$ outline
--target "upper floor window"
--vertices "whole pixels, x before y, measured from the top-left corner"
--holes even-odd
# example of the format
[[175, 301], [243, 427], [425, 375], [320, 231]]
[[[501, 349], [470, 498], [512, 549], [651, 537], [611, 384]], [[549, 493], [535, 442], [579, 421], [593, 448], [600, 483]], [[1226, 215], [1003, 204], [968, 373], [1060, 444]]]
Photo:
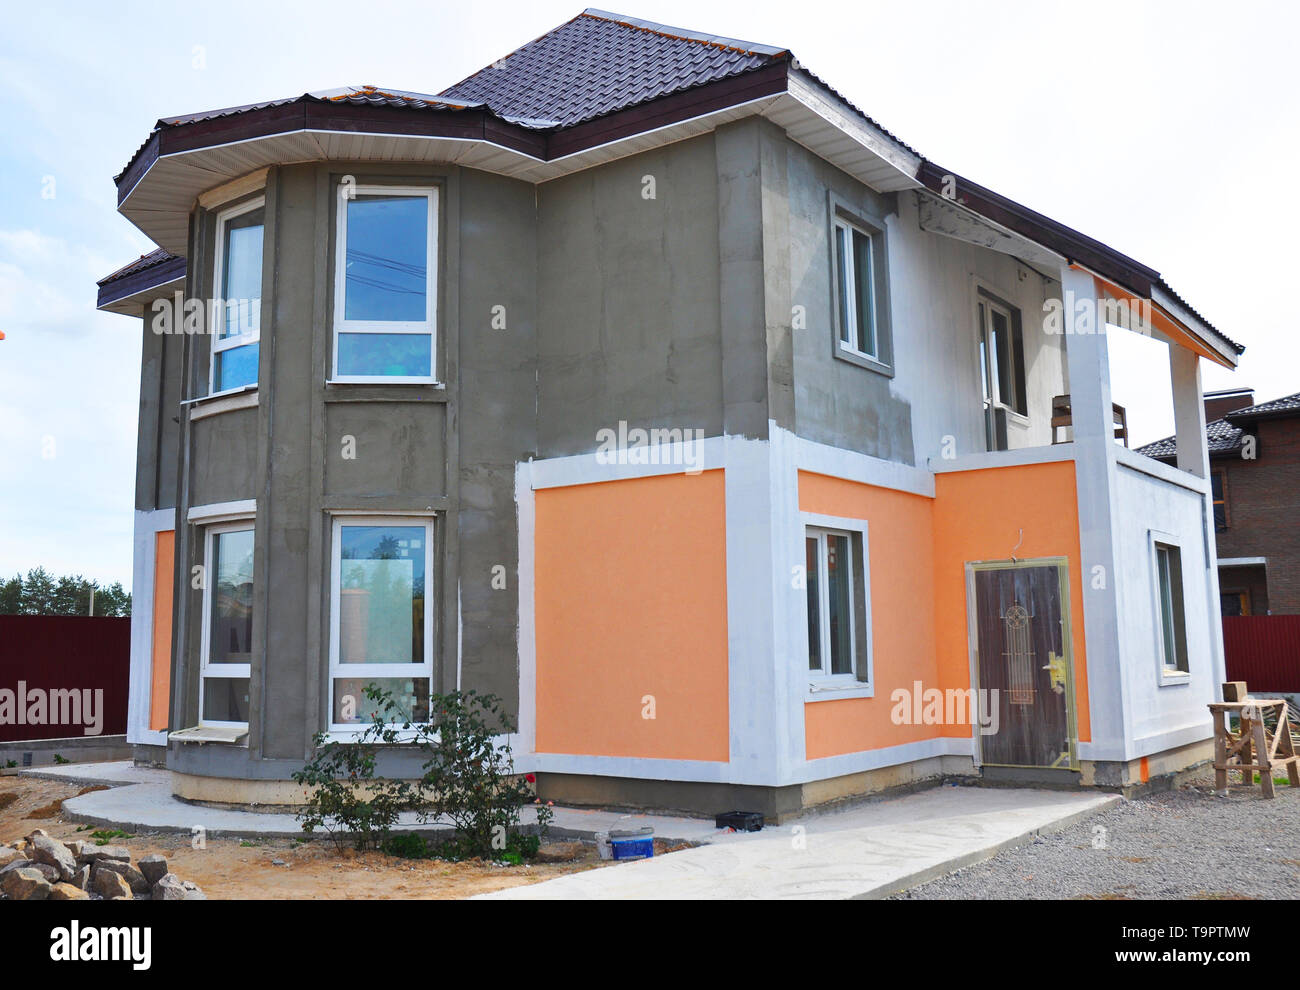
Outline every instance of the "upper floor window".
[[981, 292], [978, 305], [980, 344], [979, 350], [983, 391], [986, 411], [1001, 407], [1024, 416], [1028, 414], [1024, 360], [1023, 336], [1019, 311]]
[[1229, 523], [1228, 509], [1226, 497], [1226, 471], [1214, 471], [1211, 476], [1212, 497], [1216, 532], [1227, 530]]
[[335, 278], [333, 380], [359, 382], [435, 382], [436, 241], [437, 189], [399, 186], [359, 186], [339, 202]]
[[881, 360], [877, 329], [874, 248], [872, 235], [842, 220], [835, 220], [835, 264], [839, 321], [839, 341], [841, 348], [873, 360]]
[[215, 298], [212, 313], [210, 393], [222, 392], [257, 384], [258, 372], [264, 229], [264, 200], [258, 199], [231, 208], [218, 215], [216, 237], [217, 248], [214, 275]]

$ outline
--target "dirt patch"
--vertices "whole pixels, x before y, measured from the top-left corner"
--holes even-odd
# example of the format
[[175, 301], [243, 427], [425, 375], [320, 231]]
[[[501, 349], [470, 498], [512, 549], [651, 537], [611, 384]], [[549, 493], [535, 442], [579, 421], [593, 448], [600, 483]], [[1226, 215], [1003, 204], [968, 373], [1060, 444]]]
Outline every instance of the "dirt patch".
[[26, 819], [44, 819], [55, 818], [61, 814], [62, 810], [62, 801], [58, 800], [47, 805], [34, 809], [23, 817]]
[[[157, 833], [112, 838], [111, 843], [129, 848], [133, 863], [150, 854], [164, 855], [172, 872], [199, 885], [209, 899], [455, 899], [533, 883], [606, 865], [592, 846], [582, 846], [579, 859], [570, 862], [508, 866], [478, 861], [453, 863], [437, 860], [407, 860], [375, 852], [358, 853], [350, 849], [339, 850], [327, 839], [302, 843], [286, 837], [251, 840], [208, 838], [204, 849], [195, 849], [188, 835]], [[57, 840], [86, 839], [100, 826], [81, 825], [61, 818], [61, 802], [88, 789], [33, 777], [0, 777], [0, 843], [13, 842], [33, 830], [32, 814], [57, 807], [55, 816], [40, 822], [40, 827]]]

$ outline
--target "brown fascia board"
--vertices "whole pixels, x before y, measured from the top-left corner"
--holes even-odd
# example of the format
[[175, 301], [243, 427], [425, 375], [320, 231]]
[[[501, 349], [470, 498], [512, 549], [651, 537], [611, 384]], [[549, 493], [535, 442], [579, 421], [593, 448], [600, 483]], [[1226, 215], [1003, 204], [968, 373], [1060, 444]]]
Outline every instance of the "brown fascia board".
[[787, 90], [788, 59], [705, 85], [660, 97], [563, 129], [530, 129], [503, 119], [483, 107], [460, 110], [418, 110], [324, 101], [307, 96], [290, 102], [180, 124], [159, 126], [117, 179], [119, 207], [156, 159], [172, 154], [302, 130], [392, 134], [484, 140], [545, 162], [597, 146]]
[[922, 165], [917, 179], [930, 191], [950, 200], [953, 196], [944, 196], [946, 185], [950, 193], [955, 191], [955, 202], [1006, 228], [1054, 250], [1068, 259], [1109, 278], [1143, 298], [1150, 298], [1152, 285], [1158, 283], [1160, 277], [1158, 272], [1112, 249], [1100, 242], [926, 160]]
[[305, 130], [333, 131], [343, 133], [393, 134], [485, 140], [540, 159], [545, 151], [545, 134], [504, 121], [484, 109], [446, 110], [408, 109], [362, 105], [304, 97], [291, 102], [186, 123], [160, 126], [117, 179], [119, 207], [155, 161], [168, 155]]
[[789, 62], [787, 58], [724, 79], [653, 99], [552, 132], [549, 136], [546, 159], [553, 160], [618, 140], [786, 91]]
[[185, 276], [187, 265], [186, 259], [182, 257], [174, 257], [160, 263], [111, 281], [106, 282], [98, 287], [96, 308], [99, 309], [136, 294], [168, 283]]

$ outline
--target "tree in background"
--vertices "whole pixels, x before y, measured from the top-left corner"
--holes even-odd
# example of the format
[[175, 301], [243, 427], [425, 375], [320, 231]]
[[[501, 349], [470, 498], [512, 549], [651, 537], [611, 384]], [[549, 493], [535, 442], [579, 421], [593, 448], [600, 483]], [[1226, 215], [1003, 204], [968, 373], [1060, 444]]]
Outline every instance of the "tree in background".
[[29, 571], [25, 577], [20, 573], [8, 580], [0, 581], [0, 614], [49, 615], [91, 615], [91, 593], [94, 592], [93, 614], [97, 616], [129, 616], [131, 612], [131, 594], [118, 582], [102, 587], [80, 575], [63, 576], [56, 579], [39, 566]]

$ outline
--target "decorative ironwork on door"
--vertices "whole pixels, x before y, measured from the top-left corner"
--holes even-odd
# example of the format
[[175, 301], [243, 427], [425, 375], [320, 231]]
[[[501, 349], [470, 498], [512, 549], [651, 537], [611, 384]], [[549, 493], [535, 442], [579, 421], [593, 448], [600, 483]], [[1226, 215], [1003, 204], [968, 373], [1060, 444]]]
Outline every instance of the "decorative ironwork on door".
[[1017, 600], [1003, 611], [1001, 617], [1005, 625], [1004, 652], [1007, 668], [1008, 700], [1012, 705], [1033, 705], [1035, 701], [1035, 674], [1034, 652], [1031, 646], [1030, 621], [1034, 616]]

